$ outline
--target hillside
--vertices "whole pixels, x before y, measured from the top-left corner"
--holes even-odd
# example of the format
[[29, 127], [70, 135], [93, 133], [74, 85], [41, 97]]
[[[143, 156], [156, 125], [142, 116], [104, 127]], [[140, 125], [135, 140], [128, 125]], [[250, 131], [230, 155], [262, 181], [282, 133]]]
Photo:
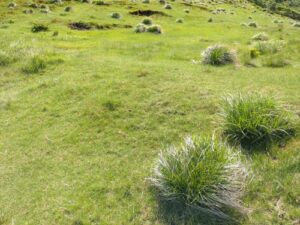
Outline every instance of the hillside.
[[[170, 1], [170, 9], [157, 1], [106, 1], [95, 4], [76, 1], [52, 2], [40, 0], [30, 5], [28, 1], [16, 0], [12, 5], [10, 0], [1, 0], [0, 5], [0, 217], [0, 225], [86, 225], [90, 224], [113, 225], [160, 225], [167, 224], [149, 185], [149, 178], [160, 151], [169, 145], [179, 145], [187, 135], [206, 135], [217, 134], [220, 128], [220, 105], [224, 96], [242, 93], [257, 93], [273, 97], [287, 109], [293, 112], [299, 130], [300, 102], [300, 28], [296, 20], [267, 12], [245, 1], [230, 3], [215, 0], [198, 2]], [[267, 152], [243, 154], [252, 178], [242, 200], [247, 212], [242, 224], [247, 225], [263, 224], [268, 225], [282, 224], [287, 225], [299, 224], [300, 188], [300, 139], [299, 134], [286, 143], [281, 143]], [[236, 54], [236, 63], [224, 66], [214, 66], [201, 63], [201, 51], [216, 44], [225, 45]], [[154, 24], [159, 24], [160, 32], [149, 31], [138, 33], [134, 29], [146, 16], [150, 16]], [[255, 42], [253, 36], [263, 33], [270, 39], [266, 42]]]
[[274, 12], [297, 20], [300, 20], [300, 1], [296, 0], [248, 0], [251, 2], [270, 11], [270, 12]]

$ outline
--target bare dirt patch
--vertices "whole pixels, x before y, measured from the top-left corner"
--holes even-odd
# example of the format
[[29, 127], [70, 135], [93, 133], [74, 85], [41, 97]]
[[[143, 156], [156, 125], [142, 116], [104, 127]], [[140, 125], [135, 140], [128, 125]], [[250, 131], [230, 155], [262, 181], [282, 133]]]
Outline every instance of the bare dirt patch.
[[69, 28], [73, 30], [94, 30], [92, 29], [101, 30], [107, 30], [117, 28], [132, 28], [132, 26], [130, 25], [124, 24], [126, 25], [120, 24], [99, 24], [88, 22], [73, 22], [68, 24]]
[[165, 13], [160, 11], [146, 10], [135, 10], [137, 11], [128, 12], [132, 15], [143, 16], [150, 16], [154, 15], [163, 16], [168, 16], [168, 17], [170, 16]]

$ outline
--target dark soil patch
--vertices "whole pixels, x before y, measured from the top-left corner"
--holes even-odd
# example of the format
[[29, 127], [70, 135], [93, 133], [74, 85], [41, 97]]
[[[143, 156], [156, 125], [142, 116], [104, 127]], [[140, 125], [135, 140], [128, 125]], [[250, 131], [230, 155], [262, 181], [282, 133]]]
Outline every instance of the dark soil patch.
[[154, 15], [163, 16], [170, 16], [165, 13], [160, 11], [146, 10], [135, 10], [137, 11], [128, 12], [132, 15], [143, 16], [150, 16]]
[[74, 23], [69, 23], [68, 27], [74, 30], [90, 30], [94, 29], [101, 30], [107, 30], [117, 28], [132, 28], [132, 26], [130, 25], [124, 24], [126, 25], [118, 24], [99, 24], [88, 22], [90, 23], [82, 22], [72, 22]]

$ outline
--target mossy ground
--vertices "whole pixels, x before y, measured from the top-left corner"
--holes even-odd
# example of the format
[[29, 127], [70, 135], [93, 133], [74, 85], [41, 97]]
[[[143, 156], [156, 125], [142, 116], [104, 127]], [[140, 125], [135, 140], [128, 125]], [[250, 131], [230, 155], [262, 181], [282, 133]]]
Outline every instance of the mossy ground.
[[[235, 14], [213, 14], [203, 8], [185, 5], [180, 2], [172, 2], [172, 10], [165, 10], [162, 5], [154, 1], [149, 4], [133, 3], [122, 1], [109, 1], [109, 7], [75, 2], [66, 2], [61, 6], [51, 5], [51, 13], [45, 14], [34, 8], [34, 14], [24, 14], [22, 1], [16, 1], [18, 6], [12, 10], [7, 8], [9, 1], [5, 0], [0, 2], [0, 48], [15, 58], [8, 65], [0, 67], [0, 213], [0, 224], [8, 225], [43, 224], [164, 224], [157, 212], [157, 205], [150, 191], [146, 178], [150, 176], [152, 166], [161, 148], [170, 144], [178, 143], [188, 134], [209, 134], [219, 127], [218, 120], [219, 104], [225, 94], [256, 92], [274, 96], [299, 115], [300, 99], [300, 29], [292, 26], [289, 19], [266, 13], [249, 4], [207, 4], [208, 9], [223, 8]], [[299, 135], [282, 148], [275, 148], [267, 154], [256, 154], [251, 156], [254, 178], [247, 191], [244, 202], [249, 209], [249, 216], [243, 224], [293, 224], [299, 219], [300, 141]], [[252, 35], [264, 31], [272, 39], [285, 41], [284, 56], [289, 60], [291, 65], [283, 68], [251, 67], [244, 65]], [[145, 17], [129, 15], [129, 11], [148, 9], [162, 11], [171, 16], [152, 16], [154, 23], [162, 26], [164, 33], [160, 35], [148, 33], [136, 34], [133, 29], [116, 27], [112, 29], [83, 31], [71, 30], [67, 25], [72, 22], [91, 22], [101, 25], [107, 24], [136, 25]], [[214, 67], [192, 62], [200, 60], [200, 52], [208, 46], [217, 43], [224, 44], [237, 50], [239, 61], [236, 65]], [[36, 54], [48, 64], [44, 70], [36, 74], [25, 74], [22, 70]], [[31, 28], [36, 23], [48, 25], [49, 32], [32, 33]], [[258, 28], [245, 27], [240, 24], [250, 22], [249, 15], [258, 23]], [[117, 20], [110, 17], [112, 12], [119, 12], [122, 18]], [[184, 24], [175, 23], [176, 18], [184, 18]], [[65, 6], [72, 6], [72, 12], [64, 12]], [[274, 19], [282, 20], [283, 24], [272, 23]], [[210, 17], [214, 18], [212, 23], [207, 22]], [[189, 15], [183, 11], [190, 8]]]

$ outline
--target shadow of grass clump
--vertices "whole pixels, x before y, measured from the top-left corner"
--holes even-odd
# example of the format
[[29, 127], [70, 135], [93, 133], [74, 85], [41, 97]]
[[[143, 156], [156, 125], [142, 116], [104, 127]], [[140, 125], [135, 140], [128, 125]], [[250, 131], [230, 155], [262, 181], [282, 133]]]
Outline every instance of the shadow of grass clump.
[[225, 209], [223, 210], [224, 214], [232, 215], [226, 219], [218, 217], [219, 216], [212, 212], [207, 214], [207, 210], [203, 211], [201, 207], [191, 205], [187, 205], [183, 200], [173, 200], [171, 201], [163, 199], [158, 196], [156, 198], [158, 205], [158, 216], [161, 221], [166, 224], [171, 225], [236, 225], [240, 225], [245, 217], [245, 213], [240, 212], [236, 210]]

